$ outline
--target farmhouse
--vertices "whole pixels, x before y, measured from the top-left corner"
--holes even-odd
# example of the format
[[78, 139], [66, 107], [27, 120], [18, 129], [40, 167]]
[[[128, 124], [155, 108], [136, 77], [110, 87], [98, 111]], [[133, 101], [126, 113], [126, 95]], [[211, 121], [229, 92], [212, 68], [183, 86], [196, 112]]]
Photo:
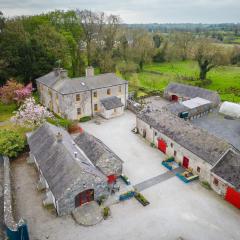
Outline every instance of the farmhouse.
[[213, 107], [217, 107], [220, 103], [220, 98], [217, 92], [212, 91], [205, 89], [193, 86], [176, 83], [171, 83], [165, 88], [164, 93], [164, 97], [169, 100], [172, 101], [183, 101], [198, 97], [210, 101]]
[[85, 116], [90, 116], [101, 115], [106, 118], [111, 118], [122, 114], [128, 97], [128, 82], [118, 77], [113, 73], [102, 74], [94, 76], [94, 70], [91, 66], [86, 69], [86, 76], [77, 78], [69, 78], [66, 70], [58, 68], [47, 74], [37, 79], [36, 80], [38, 90], [40, 94], [40, 100], [42, 104], [58, 115], [68, 119], [77, 120]]
[[[87, 133], [83, 133], [74, 139], [63, 129], [47, 123], [45, 123], [35, 131], [28, 136], [28, 141], [30, 149], [30, 159], [35, 163], [39, 173], [39, 181], [38, 188], [46, 190], [46, 197], [43, 203], [53, 203], [59, 216], [69, 214], [76, 208], [83, 204], [109, 195], [109, 184], [112, 184], [117, 175], [121, 174], [122, 168], [122, 161], [108, 148], [100, 141]], [[90, 152], [89, 146], [94, 146], [95, 142], [98, 145]]]

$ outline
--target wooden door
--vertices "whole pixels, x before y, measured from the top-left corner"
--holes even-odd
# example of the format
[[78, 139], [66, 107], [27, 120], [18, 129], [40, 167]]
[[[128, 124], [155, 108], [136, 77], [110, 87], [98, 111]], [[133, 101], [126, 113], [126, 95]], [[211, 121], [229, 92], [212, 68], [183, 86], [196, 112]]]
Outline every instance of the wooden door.
[[188, 168], [189, 166], [189, 159], [188, 158], [184, 156], [183, 159], [183, 167]]

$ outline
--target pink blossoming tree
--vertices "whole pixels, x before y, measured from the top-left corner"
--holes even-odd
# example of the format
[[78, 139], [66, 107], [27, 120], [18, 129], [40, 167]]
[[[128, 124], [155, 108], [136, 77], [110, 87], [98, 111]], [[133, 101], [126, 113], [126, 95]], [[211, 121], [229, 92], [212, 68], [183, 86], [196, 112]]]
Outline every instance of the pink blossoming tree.
[[31, 97], [26, 99], [25, 99], [24, 103], [20, 106], [19, 110], [17, 111], [15, 116], [11, 118], [11, 121], [16, 124], [23, 126], [30, 127], [35, 127], [40, 125], [44, 122], [45, 122], [47, 118], [54, 118], [53, 114], [50, 112], [44, 107], [36, 103], [33, 97]]
[[22, 88], [18, 90], [15, 90], [15, 95], [16, 95], [14, 99], [15, 100], [16, 100], [18, 104], [24, 101], [26, 98], [30, 97], [33, 90], [32, 83], [29, 83], [29, 84]]

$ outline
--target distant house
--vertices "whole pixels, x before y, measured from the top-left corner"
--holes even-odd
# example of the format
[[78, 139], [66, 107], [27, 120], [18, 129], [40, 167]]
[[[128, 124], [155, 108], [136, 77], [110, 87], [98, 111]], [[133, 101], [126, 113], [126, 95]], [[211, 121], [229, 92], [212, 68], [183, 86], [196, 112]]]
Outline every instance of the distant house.
[[86, 69], [86, 77], [73, 78], [69, 78], [66, 70], [58, 68], [47, 74], [37, 79], [36, 80], [38, 90], [40, 94], [40, 100], [42, 104], [57, 114], [68, 119], [77, 120], [85, 116], [94, 116], [98, 114], [106, 118], [111, 118], [122, 114], [126, 105], [128, 94], [128, 82], [118, 77], [113, 73], [102, 74], [94, 76], [94, 69], [90, 67]]
[[[118, 158], [115, 154], [100, 141], [89, 134], [83, 133], [74, 139], [63, 129], [47, 123], [45, 123], [35, 131], [28, 136], [28, 142], [30, 149], [30, 158], [36, 165], [39, 172], [39, 182], [38, 187], [41, 189], [46, 189], [46, 197], [43, 203], [53, 203], [57, 211], [58, 215], [70, 214], [75, 208], [87, 202], [97, 200], [103, 196], [106, 197], [109, 195], [109, 184], [113, 184], [117, 176], [121, 174], [122, 168], [122, 160]], [[94, 146], [91, 152], [89, 146]]]
[[213, 91], [212, 91], [198, 87], [187, 85], [182, 84], [178, 83], [171, 83], [165, 88], [164, 93], [164, 97], [169, 100], [172, 101], [183, 101], [198, 97], [204, 99], [209, 100], [212, 104], [212, 106], [217, 107], [220, 103], [220, 98], [217, 92]]
[[200, 179], [208, 182], [216, 192], [224, 197], [228, 201], [240, 209], [240, 154], [235, 150], [233, 146], [224, 140], [206, 131], [191, 124], [191, 123], [180, 118], [166, 110], [155, 110], [151, 111], [146, 110], [141, 112], [137, 115], [136, 124], [139, 133], [147, 140], [155, 145], [160, 151], [168, 156], [174, 156], [176, 161], [180, 162], [183, 168], [192, 169], [193, 173], [199, 175]]

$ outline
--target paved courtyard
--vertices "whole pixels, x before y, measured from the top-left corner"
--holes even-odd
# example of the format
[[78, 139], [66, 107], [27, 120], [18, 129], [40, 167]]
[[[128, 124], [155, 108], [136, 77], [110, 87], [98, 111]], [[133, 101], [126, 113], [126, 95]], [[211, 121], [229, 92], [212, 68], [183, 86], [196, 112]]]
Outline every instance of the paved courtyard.
[[[205, 189], [197, 182], [185, 184], [174, 176], [168, 177], [166, 173], [166, 169], [160, 164], [164, 156], [157, 150], [151, 147], [138, 135], [133, 134], [131, 130], [135, 125], [135, 117], [131, 112], [126, 112], [123, 116], [108, 121], [102, 120], [102, 125], [97, 125], [93, 121], [82, 124], [83, 128], [102, 140], [105, 144], [111, 148], [125, 161], [124, 166], [124, 172], [130, 179], [134, 185], [145, 182], [149, 184], [143, 188], [142, 192], [149, 201], [150, 205], [143, 207], [134, 199], [117, 204], [111, 206], [111, 217], [92, 227], [84, 227], [77, 224], [71, 216], [60, 217], [56, 217], [54, 213], [42, 207], [41, 200], [42, 194], [36, 191], [36, 187], [37, 175], [35, 169], [22, 160], [16, 161], [12, 164], [13, 176], [15, 184], [17, 205], [17, 213], [28, 220], [31, 240], [42, 240], [46, 239], [55, 240], [63, 239], [68, 240], [76, 239], [97, 240], [111, 239], [118, 240], [128, 239], [135, 240], [176, 240], [180, 237], [186, 240], [240, 240], [240, 211], [223, 200], [213, 192]], [[152, 177], [156, 177], [156, 181], [151, 182]], [[165, 177], [157, 177], [161, 175]]]

